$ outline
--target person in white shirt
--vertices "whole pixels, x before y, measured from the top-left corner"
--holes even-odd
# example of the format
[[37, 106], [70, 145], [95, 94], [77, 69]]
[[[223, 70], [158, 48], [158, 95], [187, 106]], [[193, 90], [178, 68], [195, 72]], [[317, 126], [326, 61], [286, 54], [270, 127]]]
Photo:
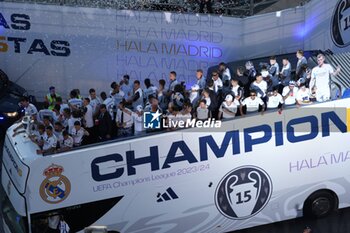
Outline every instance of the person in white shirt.
[[44, 117], [47, 117], [51, 120], [49, 121], [56, 122], [58, 119], [58, 117], [57, 117], [55, 112], [53, 110], [47, 109], [42, 109], [38, 112], [38, 116], [37, 119], [39, 123], [43, 123]]
[[288, 85], [290, 80], [291, 80], [291, 65], [288, 59], [287, 58], [283, 58], [282, 62], [283, 64], [282, 71], [281, 69], [280, 75], [281, 83], [283, 87]]
[[169, 74], [169, 80], [170, 78], [169, 86], [167, 94], [167, 96], [170, 96], [172, 93], [173, 95], [173, 93], [175, 86], [179, 84], [179, 83], [176, 78], [177, 77], [177, 73], [175, 71], [171, 71]]
[[128, 102], [132, 104], [133, 109], [137, 109], [135, 108], [139, 105], [144, 106], [143, 92], [141, 88], [140, 83], [138, 80], [135, 80], [134, 83], [134, 94], [129, 98]]
[[222, 89], [223, 85], [223, 83], [219, 76], [218, 72], [214, 72], [212, 73], [212, 77], [214, 84], [214, 92], [217, 93], [218, 93], [218, 91]]
[[46, 116], [44, 116], [43, 119], [42, 123], [45, 127], [45, 128], [49, 126], [53, 127], [50, 117]]
[[256, 80], [251, 84], [250, 89], [253, 90], [257, 93], [257, 97], [260, 98], [265, 98], [267, 90], [267, 83], [264, 79], [263, 81], [263, 77], [261, 73], [257, 73], [256, 78]]
[[59, 116], [58, 121], [62, 123], [60, 124], [62, 124], [64, 128], [68, 127], [68, 121], [71, 117], [71, 112], [70, 108], [66, 108], [62, 111], [64, 112]]
[[149, 78], [146, 78], [144, 81], [145, 87], [146, 87], [143, 91], [144, 102], [147, 104], [149, 96], [156, 96], [157, 94], [157, 87], [154, 86], [151, 82]]
[[279, 92], [278, 94], [278, 87], [275, 87], [271, 93], [268, 93], [267, 105], [267, 109], [275, 109], [277, 108], [281, 110], [284, 103], [284, 101], [282, 96]]
[[329, 64], [325, 64], [325, 57], [322, 53], [317, 56], [317, 61], [318, 65], [312, 69], [311, 76], [310, 84], [309, 85], [310, 89], [315, 89], [316, 91], [316, 99], [318, 102], [322, 102], [330, 100], [331, 95], [330, 90], [330, 75], [334, 76], [338, 75], [340, 71], [340, 67], [337, 67], [336, 71], [334, 71], [333, 67]]
[[191, 88], [189, 96], [190, 101], [192, 105], [192, 106], [196, 108], [198, 104], [198, 102], [200, 99], [200, 93], [199, 95], [200, 86], [198, 84], [194, 84]]
[[60, 144], [59, 152], [62, 152], [67, 151], [73, 148], [74, 142], [73, 138], [68, 134], [68, 131], [64, 130], [62, 133], [62, 137], [60, 141], [59, 140]]
[[38, 112], [37, 108], [32, 104], [29, 102], [29, 98], [27, 97], [22, 97], [20, 101], [20, 105], [24, 108], [25, 115], [29, 115], [30, 116], [35, 120]]
[[218, 67], [222, 80], [222, 82], [225, 82], [227, 79], [228, 81], [231, 80], [231, 74], [229, 69], [225, 63], [223, 62], [222, 61], [219, 65], [219, 69]]
[[178, 107], [174, 106], [174, 104], [173, 103], [169, 103], [168, 113], [166, 118], [167, 124], [170, 127], [166, 129], [169, 130], [173, 130], [177, 128], [178, 126], [178, 122], [181, 121], [182, 121], [182, 114], [180, 112]]
[[[118, 106], [121, 101], [125, 98], [125, 93], [121, 90], [120, 85], [115, 82], [112, 82], [111, 86], [112, 90], [110, 92], [110, 96], [114, 101], [114, 106]], [[116, 113], [116, 108], [115, 111]]]
[[[84, 138], [84, 143], [87, 144], [93, 143], [96, 139], [96, 135], [94, 131], [94, 122], [93, 107], [91, 106], [91, 102], [89, 98], [84, 98], [83, 102], [84, 108], [83, 124], [85, 129], [86, 129], [89, 134], [89, 135]], [[100, 104], [99, 106], [98, 104], [98, 112], [99, 110]]]
[[166, 83], [164, 79], [161, 79], [158, 81], [159, 85], [158, 90], [157, 97], [159, 101], [160, 108], [161, 108], [163, 112], [165, 112], [168, 106], [168, 103], [169, 99], [167, 97], [167, 90], [165, 89], [165, 85]]
[[282, 95], [284, 99], [284, 104], [287, 106], [296, 104], [296, 97], [298, 92], [298, 88], [296, 87], [296, 83], [294, 81], [290, 81], [288, 86], [284, 87], [282, 93]]
[[[246, 112], [255, 112], [259, 111], [260, 108], [262, 113], [263, 113], [265, 109], [265, 107], [264, 103], [260, 97], [257, 97], [257, 93], [253, 90], [250, 92], [250, 96], [246, 98], [242, 101], [241, 106], [245, 106], [246, 108]], [[242, 115], [244, 115], [243, 113]]]
[[192, 118], [192, 113], [191, 115], [192, 110], [192, 106], [190, 102], [185, 102], [183, 108], [180, 113], [181, 115], [181, 120], [186, 123], [184, 124], [186, 125], [187, 120], [191, 120]]
[[[123, 101], [120, 103], [119, 104], [116, 117], [116, 121], [118, 129], [118, 137], [124, 137], [131, 136], [132, 134], [133, 119], [131, 110], [125, 107], [125, 101]], [[137, 105], [135, 108], [136, 109]]]
[[76, 90], [72, 90], [70, 93], [70, 99], [68, 100], [68, 104], [71, 110], [71, 111], [78, 110], [82, 107], [83, 103], [82, 99], [79, 98], [79, 95]]
[[[122, 81], [121, 79], [119, 86], [120, 84], [121, 93], [125, 94], [124, 95], [123, 98], [126, 99], [127, 99], [132, 96], [133, 92], [133, 86], [131, 82], [130, 83], [130, 79], [129, 75], [125, 74], [127, 75], [124, 75]], [[118, 106], [119, 103], [119, 101], [117, 105], [114, 106]]]
[[59, 122], [55, 122], [54, 125], [54, 130], [53, 132], [56, 137], [58, 141], [59, 142], [62, 138], [63, 136], [62, 135], [63, 127], [61, 123]]
[[206, 106], [209, 107], [211, 103], [211, 101], [210, 94], [208, 90], [204, 89], [202, 92], [202, 100], [203, 98], [206, 102]]
[[45, 126], [41, 124], [40, 123], [37, 127], [37, 129], [33, 132], [32, 133], [29, 137], [33, 143], [37, 144], [41, 149], [44, 144], [44, 140], [47, 136], [45, 130]]
[[196, 116], [197, 120], [202, 121], [209, 120], [207, 119], [211, 117], [210, 111], [209, 110], [205, 99], [202, 99], [199, 103], [199, 105], [196, 110]]
[[133, 112], [132, 114], [134, 125], [134, 134], [135, 136], [144, 134], [145, 133], [144, 122], [144, 113], [143, 109], [141, 105], [138, 105], [136, 108], [136, 112]]
[[[83, 105], [85, 109], [84, 110], [84, 124], [86, 129], [91, 129], [92, 129], [94, 125], [93, 114], [93, 108], [91, 104], [91, 102], [89, 98], [84, 98]], [[87, 131], [91, 132], [89, 130]]]
[[240, 87], [239, 82], [237, 79], [233, 78], [232, 80], [231, 78], [231, 91], [233, 95], [236, 100], [240, 101], [241, 99], [244, 95], [244, 91], [242, 87]]
[[102, 102], [96, 94], [96, 93], [95, 89], [91, 88], [89, 91], [89, 97], [88, 97], [90, 100], [90, 104], [92, 108], [93, 116], [96, 116], [99, 112], [99, 107]]
[[63, 103], [62, 97], [58, 96], [56, 99], [56, 105], [59, 105], [60, 107], [59, 113], [62, 114], [63, 114], [63, 112], [65, 108], [69, 108], [69, 105], [67, 103]]
[[239, 109], [240, 104], [238, 100], [231, 95], [229, 93], [225, 98], [225, 100], [221, 105], [219, 109], [219, 119], [225, 119], [234, 118], [236, 115], [238, 107]]
[[43, 149], [41, 150], [42, 149], [37, 150], [37, 154], [41, 154], [52, 153], [55, 151], [57, 144], [57, 139], [53, 133], [53, 128], [51, 126], [47, 126], [49, 127], [46, 127], [46, 133], [47, 137], [44, 138], [44, 140]]
[[74, 124], [74, 128], [72, 130], [71, 134], [73, 139], [74, 147], [77, 147], [81, 145], [83, 141], [83, 137], [85, 136], [89, 136], [89, 132], [81, 126], [81, 125], [80, 121], [75, 121]]
[[73, 115], [73, 113], [68, 120], [67, 122], [68, 128], [69, 135], [70, 134], [72, 134], [72, 131], [74, 127], [74, 123], [77, 121], [79, 121], [80, 123], [81, 119], [82, 118]]
[[301, 84], [297, 93], [296, 100], [298, 105], [305, 105], [310, 104], [313, 102], [310, 99], [311, 93], [309, 89], [310, 88], [306, 88], [305, 84]]

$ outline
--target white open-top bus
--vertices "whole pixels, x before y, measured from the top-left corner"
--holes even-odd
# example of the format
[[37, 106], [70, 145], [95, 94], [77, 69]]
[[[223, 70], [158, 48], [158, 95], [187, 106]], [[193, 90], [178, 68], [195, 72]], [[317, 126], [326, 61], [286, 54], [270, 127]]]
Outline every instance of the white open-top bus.
[[54, 214], [62, 215], [71, 228], [71, 232], [82, 232], [87, 226], [106, 226], [110, 232], [174, 232], [226, 232], [298, 217], [305, 215], [322, 217], [337, 209], [350, 206], [350, 133], [350, 113], [347, 109], [350, 105], [350, 98], [296, 108], [286, 109], [281, 114], [275, 112], [267, 112], [263, 115], [251, 115], [222, 122], [221, 128], [212, 130], [192, 128], [167, 132], [158, 132], [135, 138], [130, 138], [82, 147], [66, 152], [44, 156], [36, 154], [37, 146], [30, 141], [25, 132], [13, 137], [14, 124], [7, 132], [4, 144], [1, 183], [1, 196], [3, 220], [6, 233], [40, 232], [48, 217]]

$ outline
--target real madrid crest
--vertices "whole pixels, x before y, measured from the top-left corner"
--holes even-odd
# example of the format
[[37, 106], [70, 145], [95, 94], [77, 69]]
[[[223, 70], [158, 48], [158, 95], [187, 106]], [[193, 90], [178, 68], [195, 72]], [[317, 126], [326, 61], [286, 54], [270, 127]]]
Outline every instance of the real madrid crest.
[[40, 186], [40, 195], [43, 200], [48, 203], [53, 204], [59, 203], [66, 199], [69, 194], [70, 194], [71, 186], [70, 182], [66, 176], [65, 176], [61, 174], [65, 171], [63, 167], [58, 165], [53, 164], [43, 171], [43, 175], [47, 177], [43, 180], [43, 181]]

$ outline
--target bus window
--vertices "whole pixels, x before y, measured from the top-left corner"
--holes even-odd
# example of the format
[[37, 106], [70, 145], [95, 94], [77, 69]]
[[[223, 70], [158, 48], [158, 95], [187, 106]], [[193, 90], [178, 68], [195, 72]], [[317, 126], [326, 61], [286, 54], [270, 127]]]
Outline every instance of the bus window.
[[3, 218], [7, 226], [11, 232], [16, 233], [27, 233], [27, 218], [22, 216], [17, 213], [3, 189], [2, 185], [0, 185], [0, 198], [2, 213]]
[[76, 232], [84, 230], [86, 227], [90, 226], [96, 222], [118, 203], [123, 197], [115, 197], [113, 198], [107, 199], [99, 201], [91, 202], [54, 210], [38, 213], [32, 214], [31, 216], [32, 232], [44, 232], [48, 225], [48, 216], [58, 215], [62, 216], [68, 225], [71, 232]]

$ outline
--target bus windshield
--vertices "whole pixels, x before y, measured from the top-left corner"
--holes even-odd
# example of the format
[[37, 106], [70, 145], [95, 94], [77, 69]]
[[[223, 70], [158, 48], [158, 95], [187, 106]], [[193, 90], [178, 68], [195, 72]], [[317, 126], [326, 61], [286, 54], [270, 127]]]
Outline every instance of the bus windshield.
[[24, 217], [18, 214], [11, 203], [4, 190], [2, 185], [0, 185], [0, 199], [2, 215], [4, 222], [12, 233], [27, 233], [27, 230], [26, 226], [27, 222], [26, 217]]

